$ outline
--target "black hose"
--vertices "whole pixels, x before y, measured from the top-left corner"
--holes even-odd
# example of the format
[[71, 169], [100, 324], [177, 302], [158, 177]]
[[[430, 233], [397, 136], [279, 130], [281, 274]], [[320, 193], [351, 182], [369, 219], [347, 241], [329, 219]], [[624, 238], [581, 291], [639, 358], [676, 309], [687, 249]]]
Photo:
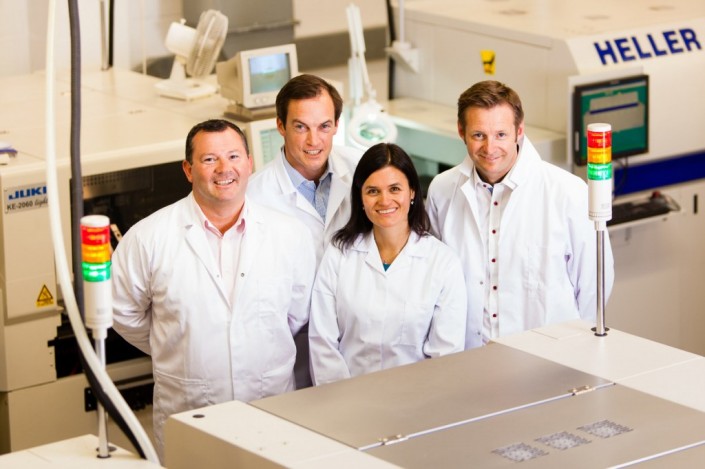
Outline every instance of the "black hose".
[[[80, 162], [81, 91], [80, 27], [77, 0], [68, 0], [68, 6], [71, 42], [71, 114], [70, 147], [72, 196], [71, 194], [72, 262], [74, 277], [74, 288], [77, 304], [83, 320], [84, 317], [84, 297], [82, 275], [82, 261], [80, 223], [83, 213], [82, 176]], [[116, 424], [123, 432], [142, 458], [146, 459], [145, 453], [124, 419], [112, 401], [102, 388], [93, 371], [87, 364], [84, 355], [79, 354], [84, 372], [96, 398]]]
[[115, 3], [113, 0], [109, 0], [109, 13], [108, 36], [108, 67], [111, 68], [113, 67], [113, 61], [114, 57], [113, 53], [114, 49], [114, 17]]
[[[393, 10], [391, 0], [386, 0], [386, 5], [389, 35], [389, 46], [391, 46], [396, 39], [396, 33], [394, 23]], [[388, 100], [394, 99], [394, 90], [395, 68], [395, 63], [392, 58], [388, 58]]]
[[81, 97], [81, 80], [80, 29], [78, 8], [75, 1], [69, 0], [68, 4], [69, 10], [69, 19], [71, 39], [71, 115], [70, 142], [71, 182], [72, 186], [71, 197], [71, 226], [72, 266], [74, 274], [74, 289], [76, 300], [82, 318], [85, 322], [84, 311], [83, 283], [80, 281], [82, 269], [80, 222], [83, 215], [83, 200], [80, 158]]

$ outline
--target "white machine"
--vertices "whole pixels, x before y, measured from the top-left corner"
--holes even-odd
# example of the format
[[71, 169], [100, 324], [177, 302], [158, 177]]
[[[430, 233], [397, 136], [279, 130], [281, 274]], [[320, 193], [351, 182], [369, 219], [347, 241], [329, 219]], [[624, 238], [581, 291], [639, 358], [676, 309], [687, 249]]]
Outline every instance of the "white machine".
[[405, 4], [404, 27], [406, 38], [418, 49], [420, 74], [401, 67], [395, 67], [394, 98], [388, 108], [399, 129], [398, 144], [431, 166], [431, 175], [445, 166], [457, 165], [467, 154], [457, 134], [456, 103], [459, 95], [477, 81], [492, 79], [506, 83], [521, 95], [526, 117], [526, 133], [545, 159], [585, 178], [585, 138], [587, 125], [595, 121], [612, 124], [615, 204], [641, 200], [658, 191], [673, 199], [683, 209], [642, 221], [608, 226], [615, 258], [616, 282], [609, 303], [611, 326], [698, 353], [705, 353], [705, 318], [700, 312], [705, 306], [705, 293], [699, 280], [705, 277], [705, 254], [699, 234], [705, 227], [705, 220], [699, 203], [705, 195], [705, 137], [701, 129], [705, 121], [705, 107], [696, 104], [704, 89], [701, 77], [705, 74], [705, 3], [694, 0], [678, 0], [659, 7], [636, 0], [619, 2], [503, 1], [416, 0]]
[[251, 402], [233, 402], [171, 416], [166, 425], [166, 466], [175, 469], [204, 465], [213, 468], [227, 468], [236, 460], [240, 467], [328, 467], [413, 468], [518, 467], [545, 468], [586, 467], [626, 467], [643, 463], [648, 467], [692, 467], [701, 464], [705, 449], [705, 402], [703, 398], [705, 358], [614, 330], [606, 337], [596, 338], [587, 323], [575, 321], [510, 336], [481, 348]]
[[[678, 0], [655, 12], [650, 6], [634, 0], [613, 4], [609, 2], [529, 2], [511, 1], [502, 3], [419, 0], [407, 3], [404, 30], [419, 50], [422, 73], [409, 72], [403, 67], [396, 70], [396, 95], [454, 107], [460, 93], [477, 81], [493, 79], [507, 83], [521, 95], [526, 113], [526, 125], [558, 133], [563, 141], [560, 154], [543, 156], [571, 168], [575, 163], [575, 149], [579, 138], [584, 138], [586, 125], [594, 120], [584, 120], [583, 111], [574, 106], [574, 90], [598, 83], [604, 88], [597, 91], [603, 99], [586, 103], [605, 120], [614, 121], [615, 143], [614, 159], [631, 154], [630, 166], [704, 151], [705, 147], [699, 128], [705, 120], [705, 109], [699, 106], [680, 106], [702, 93], [701, 75], [705, 69], [705, 4], [692, 0]], [[626, 135], [642, 141], [620, 153], [620, 130], [637, 129], [648, 134]], [[631, 92], [620, 94], [620, 89], [627, 86], [622, 79], [647, 77], [629, 87]], [[674, 114], [674, 105], [679, 106], [679, 114]]]
[[[79, 364], [73, 339], [65, 317], [55, 271], [46, 195], [44, 122], [36, 116], [43, 110], [44, 74], [2, 78], [0, 86], [15, 91], [4, 95], [2, 104], [8, 111], [0, 120], [5, 139], [18, 153], [0, 168], [0, 187], [3, 198], [3, 209], [0, 213], [0, 454], [88, 433], [96, 428], [95, 405]], [[83, 116], [82, 167], [85, 214], [107, 214], [119, 233], [152, 211], [186, 195], [191, 189], [181, 169], [185, 137], [191, 127], [225, 103], [218, 95], [189, 103], [159, 97], [153, 92], [156, 79], [135, 73], [112, 71], [83, 74]], [[107, 345], [109, 374], [137, 409], [151, 403], [151, 361], [115, 336], [109, 336]], [[59, 194], [66, 252], [70, 254], [70, 174], [68, 161], [69, 83], [67, 76], [57, 80], [57, 133]], [[129, 442], [120, 439], [121, 434], [114, 426], [109, 436], [122, 447], [130, 448]], [[146, 427], [151, 423], [151, 407], [138, 413]]]

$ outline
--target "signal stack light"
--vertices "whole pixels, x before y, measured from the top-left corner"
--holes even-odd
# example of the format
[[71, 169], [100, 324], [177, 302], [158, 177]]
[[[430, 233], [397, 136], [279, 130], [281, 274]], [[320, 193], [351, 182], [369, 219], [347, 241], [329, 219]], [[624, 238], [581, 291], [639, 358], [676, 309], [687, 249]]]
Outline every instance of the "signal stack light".
[[[110, 222], [108, 216], [98, 215], [89, 215], [81, 218], [81, 239], [83, 280], [85, 299], [85, 323], [87, 328], [91, 329], [97, 355], [103, 368], [106, 366], [106, 355], [105, 344], [108, 329], [113, 325], [112, 304], [111, 265]], [[99, 439], [98, 458], [106, 458], [110, 457], [107, 433], [107, 416], [103, 405], [98, 405], [98, 433]]]
[[89, 215], [81, 218], [82, 265], [85, 294], [85, 316], [86, 326], [92, 330], [94, 339], [107, 338], [107, 331], [112, 325], [112, 294], [110, 277], [111, 267], [111, 252], [109, 222], [109, 218], [102, 215]]
[[612, 130], [610, 124], [600, 123], [588, 124], [587, 131], [587, 158], [588, 190], [589, 204], [588, 209], [590, 219], [594, 221], [597, 235], [597, 305], [595, 335], [600, 336], [607, 335], [605, 324], [605, 302], [604, 247], [604, 237], [606, 230], [606, 222], [612, 218], [612, 177], [613, 173], [612, 164]]

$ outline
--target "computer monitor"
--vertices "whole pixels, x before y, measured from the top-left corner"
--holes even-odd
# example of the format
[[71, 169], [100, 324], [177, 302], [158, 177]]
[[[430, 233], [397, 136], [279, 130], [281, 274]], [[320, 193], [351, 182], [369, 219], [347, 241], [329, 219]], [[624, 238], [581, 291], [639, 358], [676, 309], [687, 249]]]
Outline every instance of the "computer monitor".
[[220, 88], [220, 94], [235, 104], [229, 111], [237, 117], [253, 119], [272, 115], [276, 97], [279, 91], [289, 79], [299, 74], [296, 48], [294, 43], [238, 52], [232, 59], [216, 64], [216, 71]]
[[250, 149], [254, 162], [254, 170], [257, 171], [280, 154], [280, 149], [284, 143], [284, 139], [277, 129], [276, 118], [271, 118], [249, 122], [244, 126], [244, 130], [248, 139]]
[[649, 76], [644, 74], [630, 76], [592, 83], [576, 85], [574, 89], [572, 114], [573, 126], [573, 157], [576, 165], [583, 166], [587, 164], [587, 126], [592, 123], [606, 123], [612, 126], [612, 158], [616, 159], [649, 152]]

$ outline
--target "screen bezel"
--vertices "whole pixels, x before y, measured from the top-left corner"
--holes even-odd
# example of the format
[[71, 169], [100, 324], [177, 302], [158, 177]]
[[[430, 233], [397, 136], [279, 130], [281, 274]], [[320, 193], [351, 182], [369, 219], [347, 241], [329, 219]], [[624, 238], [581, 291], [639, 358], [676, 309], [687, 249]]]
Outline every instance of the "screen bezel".
[[254, 58], [279, 54], [283, 54], [287, 55], [289, 64], [289, 79], [299, 74], [298, 69], [298, 63], [295, 43], [277, 46], [238, 52], [238, 61], [240, 65], [242, 85], [242, 104], [245, 108], [252, 109], [271, 106], [275, 104], [276, 97], [279, 90], [256, 93], [251, 92], [251, 79], [250, 60]]
[[583, 157], [583, 150], [586, 145], [586, 131], [583, 124], [583, 115], [584, 111], [581, 105], [583, 96], [601, 89], [618, 88], [637, 83], [644, 82], [644, 87], [646, 91], [646, 99], [644, 103], [644, 120], [645, 136], [643, 144], [638, 148], [634, 148], [623, 150], [615, 149], [614, 144], [617, 133], [613, 133], [612, 160], [648, 153], [649, 149], [649, 97], [650, 91], [649, 76], [645, 74], [636, 74], [616, 78], [575, 85], [572, 97], [572, 133], [573, 137], [572, 148], [574, 165], [581, 166], [587, 165], [587, 156]]
[[[250, 152], [253, 158], [254, 172], [265, 166], [269, 161], [264, 161], [264, 150], [261, 139], [261, 133], [264, 131], [278, 132], [276, 118], [269, 118], [248, 122], [244, 128], [250, 148]], [[272, 157], [276, 158], [277, 154]]]

